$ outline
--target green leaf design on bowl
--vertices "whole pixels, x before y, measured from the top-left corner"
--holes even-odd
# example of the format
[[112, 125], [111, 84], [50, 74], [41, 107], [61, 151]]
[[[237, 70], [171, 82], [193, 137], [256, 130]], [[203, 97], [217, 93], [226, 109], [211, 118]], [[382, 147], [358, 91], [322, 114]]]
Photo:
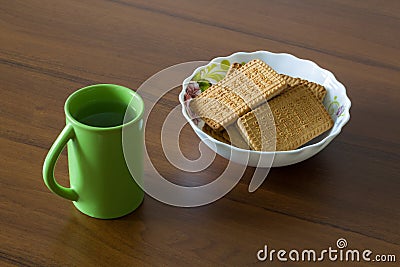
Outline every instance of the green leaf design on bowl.
[[192, 81], [195, 81], [199, 83], [203, 83], [205, 88], [207, 83], [208, 84], [213, 84], [223, 79], [226, 75], [227, 70], [229, 69], [230, 63], [228, 60], [225, 60], [220, 63], [214, 63], [207, 66], [203, 68], [199, 71], [193, 76]]
[[337, 99], [337, 96], [334, 96], [333, 100], [328, 104], [328, 113], [332, 116], [334, 116], [339, 117], [344, 116], [344, 109], [345, 111], [344, 105], [341, 105]]
[[199, 84], [199, 87], [201, 91], [202, 92], [209, 88], [212, 84], [207, 80], [203, 79], [196, 82]]
[[[209, 65], [204, 67], [200, 70], [193, 76], [192, 81], [194, 81], [198, 83], [200, 88], [202, 92], [207, 89], [213, 84], [217, 83], [225, 77], [228, 70], [231, 65], [231, 61], [224, 59], [226, 60], [223, 60], [219, 63], [213, 63]], [[246, 62], [241, 62], [242, 65], [246, 64]]]
[[221, 69], [222, 69], [226, 71], [228, 70], [231, 64], [230, 64], [229, 60], [224, 60], [220, 62]]

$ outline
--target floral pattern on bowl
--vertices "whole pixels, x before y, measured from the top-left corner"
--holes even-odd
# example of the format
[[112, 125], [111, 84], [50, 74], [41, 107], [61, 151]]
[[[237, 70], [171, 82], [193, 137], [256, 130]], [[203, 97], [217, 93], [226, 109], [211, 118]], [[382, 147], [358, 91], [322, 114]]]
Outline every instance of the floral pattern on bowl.
[[[231, 64], [230, 60], [223, 60], [218, 63], [213, 63], [209, 65], [205, 66], [195, 73], [191, 80], [187, 89], [186, 90], [187, 95], [185, 99], [186, 100], [193, 98], [200, 93], [193, 93], [194, 88], [198, 89], [202, 92], [209, 88], [212, 85], [218, 82], [224, 78]], [[244, 64], [247, 62], [243, 62], [240, 64]]]
[[[200, 121], [199, 119], [195, 118], [196, 117], [189, 107], [189, 100], [196, 97], [198, 95], [208, 89], [211, 85], [215, 84], [224, 78], [231, 64], [230, 60], [223, 60], [218, 63], [213, 63], [203, 67], [194, 74], [187, 86], [185, 91], [184, 98], [186, 105], [187, 111], [195, 124], [198, 125]], [[243, 62], [240, 64], [244, 64], [247, 62]]]
[[337, 96], [334, 96], [333, 100], [329, 102], [327, 109], [327, 110], [331, 117], [335, 117], [333, 116], [339, 117], [344, 116], [345, 106], [340, 104], [337, 99]]

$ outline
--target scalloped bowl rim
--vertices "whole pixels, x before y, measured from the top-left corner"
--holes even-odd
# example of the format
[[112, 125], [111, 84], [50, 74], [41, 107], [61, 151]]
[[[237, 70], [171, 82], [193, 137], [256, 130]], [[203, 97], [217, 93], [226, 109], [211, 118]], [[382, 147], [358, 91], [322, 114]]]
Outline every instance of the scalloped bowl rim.
[[259, 151], [243, 149], [218, 141], [210, 136], [210, 140], [215, 143], [227, 148], [243, 152], [249, 152], [257, 155], [282, 154], [291, 155], [289, 154], [305, 151], [311, 148], [318, 147], [326, 143], [330, 143], [341, 131], [344, 125], [346, 125], [350, 118], [350, 113], [351, 101], [347, 95], [345, 86], [340, 82], [338, 81], [333, 73], [321, 67], [311, 60], [299, 58], [291, 54], [285, 53], [275, 53], [267, 51], [257, 51], [253, 52], [237, 52], [227, 56], [221, 57], [217, 57], [208, 62], [208, 64], [196, 68], [191, 75], [184, 80], [182, 84], [182, 90], [179, 95], [179, 100], [182, 107], [182, 114], [196, 133], [196, 130], [202, 131], [192, 120], [187, 112], [186, 112], [184, 96], [186, 87], [196, 73], [205, 67], [213, 63], [219, 63], [223, 60], [228, 60], [239, 55], [249, 56], [264, 53], [275, 56], [282, 56], [289, 57], [295, 60], [300, 61], [305, 64], [309, 64], [332, 77], [331, 78], [343, 91], [347, 112], [344, 113], [344, 117], [337, 126], [336, 128], [331, 129], [328, 135], [320, 141], [294, 150], [284, 151]]

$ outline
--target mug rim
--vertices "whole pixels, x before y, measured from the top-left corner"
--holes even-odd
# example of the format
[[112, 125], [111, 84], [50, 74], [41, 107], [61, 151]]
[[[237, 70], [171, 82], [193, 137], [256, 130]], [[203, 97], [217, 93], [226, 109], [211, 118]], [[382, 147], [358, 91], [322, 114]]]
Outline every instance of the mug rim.
[[[68, 122], [79, 127], [89, 130], [104, 131], [118, 130], [131, 124], [135, 123], [143, 117], [144, 111], [144, 102], [142, 98], [138, 93], [131, 89], [127, 87], [119, 85], [113, 84], [94, 84], [79, 89], [74, 92], [70, 94], [65, 103], [64, 107], [64, 111], [66, 115]], [[92, 90], [97, 87], [102, 88], [100, 87], [116, 88], [122, 90], [127, 91], [132, 97], [127, 107], [128, 108], [131, 104], [132, 100], [135, 98], [138, 100], [139, 106], [137, 114], [134, 118], [128, 121], [116, 126], [106, 127], [100, 127], [88, 125], [81, 122], [74, 118], [74, 117], [70, 112], [69, 108], [73, 99], [77, 97], [85, 91]]]

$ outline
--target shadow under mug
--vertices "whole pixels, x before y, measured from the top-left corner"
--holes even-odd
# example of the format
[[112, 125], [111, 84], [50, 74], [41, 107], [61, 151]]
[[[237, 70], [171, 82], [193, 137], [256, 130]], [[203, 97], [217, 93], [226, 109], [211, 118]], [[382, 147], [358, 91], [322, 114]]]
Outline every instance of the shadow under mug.
[[[142, 98], [134, 91], [125, 87], [111, 84], [98, 84], [79, 89], [69, 96], [65, 104], [66, 125], [50, 149], [45, 159], [43, 167], [43, 178], [46, 185], [53, 193], [72, 201], [77, 209], [83, 213], [92, 217], [104, 219], [117, 218], [128, 214], [135, 210], [142, 202], [144, 193], [135, 181], [142, 181], [143, 175], [143, 148], [144, 144], [143, 123], [144, 104]], [[67, 144], [70, 181], [70, 188], [64, 187], [58, 184], [54, 176], [55, 165], [60, 154]], [[129, 170], [124, 157], [122, 139], [122, 129], [129, 138], [123, 138], [131, 142], [127, 147], [134, 150], [132, 161], [128, 165], [134, 167]]]

